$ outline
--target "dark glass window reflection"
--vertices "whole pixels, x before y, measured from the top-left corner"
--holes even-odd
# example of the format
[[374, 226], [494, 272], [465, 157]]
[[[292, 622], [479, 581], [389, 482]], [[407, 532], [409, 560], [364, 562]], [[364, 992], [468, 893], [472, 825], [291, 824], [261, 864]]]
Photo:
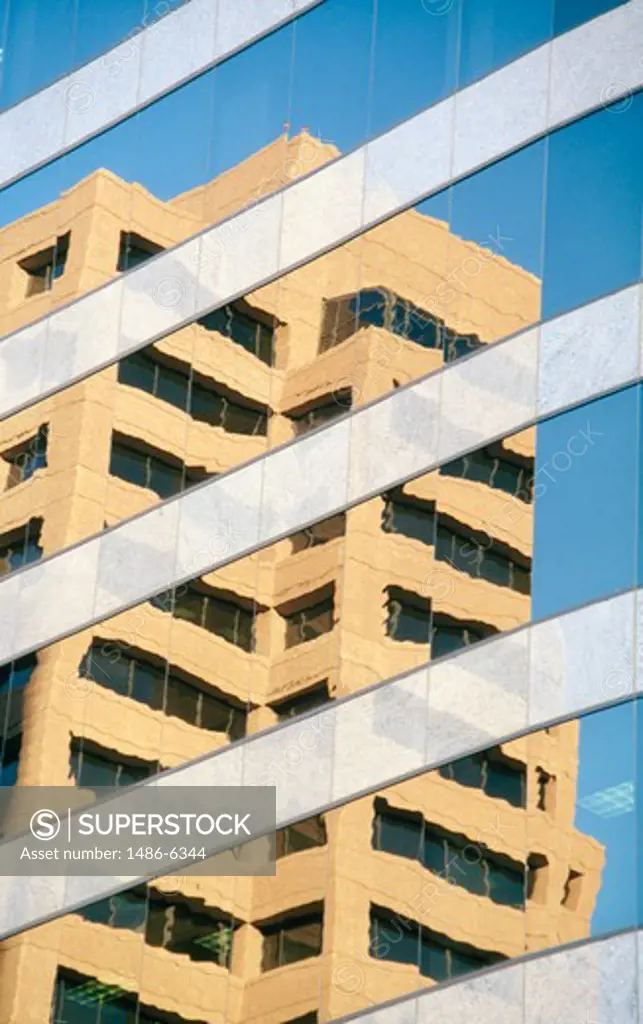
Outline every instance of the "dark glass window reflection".
[[185, 955], [196, 962], [212, 962], [229, 969], [232, 950], [234, 924], [220, 913], [192, 908], [187, 902], [166, 897], [152, 889], [147, 894], [144, 888], [137, 888], [113, 896], [83, 908], [79, 912], [83, 919], [118, 929], [123, 929], [143, 934], [146, 944], [165, 949], [174, 954]]
[[132, 232], [121, 232], [117, 264], [117, 271], [122, 272], [133, 269], [163, 251], [163, 247]]
[[104, 982], [94, 977], [89, 977], [67, 969], [59, 968], [56, 979], [51, 1020], [52, 1024], [189, 1024], [177, 1014], [164, 1012], [142, 1004], [135, 994], [130, 994], [117, 984]]
[[439, 468], [439, 474], [487, 484], [490, 488], [500, 490], [528, 504], [532, 501], [534, 467], [532, 459], [521, 458], [512, 452], [507, 451], [500, 446], [492, 446], [470, 453]]
[[526, 808], [526, 769], [524, 764], [509, 761], [498, 750], [491, 750], [469, 756], [446, 765], [438, 769], [441, 777], [467, 787], [477, 788], [491, 797], [505, 800], [514, 807]]
[[322, 949], [323, 927], [323, 906], [317, 905], [309, 908], [302, 907], [284, 914], [273, 920], [257, 925], [263, 936], [263, 951], [261, 969], [265, 971], [319, 955]]
[[311, 594], [298, 601], [295, 609], [286, 611], [283, 615], [285, 626], [285, 647], [288, 648], [309, 642], [332, 630], [335, 624], [334, 609], [334, 594], [330, 592], [329, 596], [323, 596], [321, 600], [311, 599]]
[[138, 486], [154, 491], [162, 499], [169, 498], [205, 478], [205, 471], [188, 467], [180, 460], [174, 459], [168, 454], [159, 455], [149, 450], [135, 439], [117, 439], [113, 437], [110, 460], [110, 474]]
[[255, 615], [251, 602], [244, 602], [236, 596], [234, 600], [215, 591], [203, 584], [191, 586], [187, 584], [175, 590], [165, 591], [150, 599], [150, 603], [156, 608], [219, 636], [228, 642], [249, 652], [255, 651]]
[[0, 746], [0, 786], [5, 787], [9, 787], [16, 784], [18, 774], [22, 741], [22, 736], [20, 732], [6, 739]]
[[29, 654], [11, 663], [5, 665], [0, 668], [0, 696], [22, 689], [27, 685], [37, 664], [37, 654]]
[[462, 621], [442, 613], [433, 615], [431, 631], [431, 655], [432, 659], [451, 653], [476, 643], [498, 632], [496, 628], [488, 624], [481, 622]]
[[108, 787], [132, 785], [154, 775], [159, 769], [158, 763], [147, 762], [140, 759], [128, 757], [117, 752], [103, 748], [95, 744], [74, 737], [70, 750], [70, 776], [79, 787]]
[[372, 906], [371, 913], [370, 952], [372, 956], [378, 959], [410, 964], [418, 967], [421, 974], [437, 981], [444, 981], [502, 961], [507, 957], [466, 945], [422, 926], [415, 921], [403, 918], [386, 908]]
[[327, 836], [324, 817], [319, 815], [313, 818], [296, 823], [278, 831], [276, 835], [276, 858], [282, 858], [309, 849], [327, 845]]
[[431, 605], [429, 600], [419, 595], [395, 586], [391, 586], [385, 591], [386, 603], [386, 619], [385, 623], [386, 635], [397, 642], [409, 642], [428, 645], [430, 634]]
[[39, 543], [42, 526], [42, 519], [32, 519], [22, 527], [0, 537], [0, 576], [12, 573], [41, 558], [43, 550]]
[[154, 353], [133, 353], [118, 363], [118, 378], [119, 382], [146, 392], [190, 414], [196, 420], [220, 427], [227, 432], [263, 436], [267, 435], [268, 407], [251, 404], [241, 396], [206, 378], [195, 379], [188, 364], [168, 365]]
[[40, 426], [36, 434], [18, 446], [2, 453], [2, 459], [10, 464], [6, 487], [9, 489], [30, 479], [37, 470], [47, 466], [48, 424]]
[[26, 298], [51, 290], [55, 281], [64, 274], [69, 250], [70, 232], [56, 239], [55, 244], [20, 260], [18, 265], [25, 275], [25, 287], [24, 294]]
[[200, 318], [197, 323], [209, 331], [215, 331], [239, 345], [268, 365], [274, 366], [274, 327], [248, 310], [241, 308], [240, 304], [227, 305]]
[[501, 905], [523, 908], [525, 901], [525, 866], [480, 849], [463, 837], [436, 826], [421, 816], [412, 815], [389, 807], [386, 802], [376, 799], [372, 843], [374, 849], [417, 860], [431, 872], [443, 878], [452, 885], [460, 886], [470, 892], [486, 897]]
[[435, 544], [435, 528], [436, 524], [435, 503], [412, 498], [402, 494], [401, 489], [384, 499], [384, 506], [382, 512], [382, 530], [387, 533], [399, 534], [419, 541], [429, 546]]
[[328, 680], [324, 681], [302, 692], [295, 693], [281, 701], [275, 702], [272, 706], [280, 721], [284, 721], [325, 705], [332, 699], [328, 687]]
[[245, 735], [247, 708], [239, 702], [221, 692], [213, 693], [209, 687], [196, 685], [170, 666], [167, 672], [164, 666], [153, 661], [150, 655], [122, 651], [118, 643], [95, 641], [81, 662], [78, 673], [115, 692], [200, 728], [227, 734], [232, 741]]

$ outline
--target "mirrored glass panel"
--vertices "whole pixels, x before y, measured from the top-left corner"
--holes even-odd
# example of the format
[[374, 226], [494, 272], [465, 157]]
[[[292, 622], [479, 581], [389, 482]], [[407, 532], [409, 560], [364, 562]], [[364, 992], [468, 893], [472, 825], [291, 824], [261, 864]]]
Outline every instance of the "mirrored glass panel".
[[0, 960], [0, 1008], [26, 1009], [21, 1019], [82, 1024], [160, 1022], [164, 1024], [324, 1022], [530, 954], [637, 926], [637, 884], [637, 747], [643, 705], [635, 700], [493, 746], [284, 828], [277, 835], [277, 875], [267, 878], [164, 878], [103, 900], [4, 943]]
[[635, 385], [537, 424], [536, 433], [537, 469], [533, 486], [535, 514], [534, 538], [533, 617], [538, 619], [557, 614], [564, 610], [642, 584], [636, 563], [640, 555], [639, 498], [640, 484], [641, 388]]

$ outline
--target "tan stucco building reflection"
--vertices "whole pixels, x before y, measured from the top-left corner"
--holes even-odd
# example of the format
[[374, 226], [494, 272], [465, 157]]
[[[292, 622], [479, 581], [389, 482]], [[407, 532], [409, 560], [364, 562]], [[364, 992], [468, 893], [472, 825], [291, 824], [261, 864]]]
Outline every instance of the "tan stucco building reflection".
[[[14, 753], [21, 735], [18, 783], [72, 785], [93, 758], [139, 774], [177, 764], [427, 660], [529, 620], [534, 432], [527, 430], [442, 471], [426, 475], [197, 581], [180, 615], [146, 603], [39, 653], [24, 689], [4, 699], [5, 733]], [[160, 1012], [149, 1020], [267, 1023], [326, 1020], [442, 979], [396, 955], [408, 938], [383, 953], [396, 914], [416, 923], [418, 947], [449, 976], [459, 963], [507, 957], [587, 935], [600, 880], [602, 849], [573, 828], [578, 746], [576, 723], [506, 745], [473, 769], [481, 784], [433, 772], [380, 793], [387, 806], [366, 797], [282, 838], [276, 878], [188, 880], [169, 900], [195, 911], [214, 908], [222, 921], [235, 921], [228, 951], [205, 963], [146, 940], [146, 928], [110, 928], [74, 915], [4, 943], [0, 952], [0, 1022], [30, 1024], [47, 1020], [58, 971], [119, 988]], [[443, 221], [409, 210], [197, 324], [186, 327], [145, 350], [147, 362], [109, 368], [0, 424], [0, 544], [11, 553], [27, 537], [48, 555], [150, 506], [162, 495], [239, 464], [408, 381], [539, 319], [539, 280], [501, 257], [451, 234]], [[33, 319], [185, 237], [335, 155], [333, 148], [304, 135], [280, 140], [215, 181], [167, 203], [101, 170], [43, 209], [3, 230], [0, 287], [3, 333]], [[407, 854], [415, 840], [432, 852], [490, 848], [476, 880], [442, 877]], [[133, 697], [137, 662], [172, 678], [173, 701]], [[519, 907], [492, 898], [494, 871], [510, 889], [522, 871], [528, 896]], [[100, 678], [100, 657], [127, 667], [129, 694]], [[399, 451], [416, 442], [413, 425], [390, 423], [390, 439]], [[176, 398], [182, 388], [208, 406], [208, 415], [189, 414]], [[96, 1000], [117, 998], [94, 990], [82, 1019], [97, 1021]], [[511, 801], [486, 784], [495, 771], [508, 783]], [[109, 612], [111, 596], [107, 590], [97, 598]], [[215, 558], [227, 539], [213, 538]], [[159, 881], [157, 894], [177, 888]]]

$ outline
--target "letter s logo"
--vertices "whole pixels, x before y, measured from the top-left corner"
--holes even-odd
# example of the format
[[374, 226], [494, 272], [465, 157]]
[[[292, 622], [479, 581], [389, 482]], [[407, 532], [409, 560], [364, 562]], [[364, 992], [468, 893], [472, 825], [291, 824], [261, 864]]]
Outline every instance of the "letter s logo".
[[59, 817], [53, 810], [43, 809], [34, 813], [30, 821], [30, 829], [34, 837], [41, 840], [46, 841], [50, 840], [56, 837], [60, 830], [61, 824]]

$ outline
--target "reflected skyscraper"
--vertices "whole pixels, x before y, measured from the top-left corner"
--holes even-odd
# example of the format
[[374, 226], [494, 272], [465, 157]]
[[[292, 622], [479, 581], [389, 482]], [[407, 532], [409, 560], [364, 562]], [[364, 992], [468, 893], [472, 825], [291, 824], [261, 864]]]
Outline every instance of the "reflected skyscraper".
[[[160, 1021], [324, 1021], [522, 953], [588, 936], [604, 858], [601, 845], [574, 827], [579, 723], [569, 723], [455, 762], [280, 831], [275, 879], [166, 879], [116, 896], [4, 944], [2, 988], [7, 1019], [42, 1020], [49, 999], [64, 1020], [136, 1019]], [[208, 573], [6, 669], [4, 784], [126, 785], [251, 734], [529, 621], [533, 515], [534, 431], [528, 428], [379, 494], [214, 573]], [[5, 486], [0, 525], [7, 553], [5, 571], [68, 546], [291, 439], [299, 438], [387, 392], [460, 359], [538, 318], [540, 281], [495, 251], [455, 235], [427, 204], [412, 209], [10, 419], [2, 427]], [[16, 323], [40, 301], [58, 302], [140, 264], [254, 197], [265, 182], [283, 184], [283, 167], [323, 163], [335, 152], [309, 135], [281, 139], [200, 189], [163, 204], [140, 187], [99, 170], [41, 213], [5, 228], [4, 248], [13, 248], [10, 314]], [[141, 317], [174, 297], [171, 278], [161, 293], [139, 296]], [[408, 718], [424, 712], [412, 701], [397, 712], [402, 743]], [[225, 262], [224, 248], [191, 267], [197, 281], [210, 261]], [[279, 771], [296, 771], [301, 750], [264, 781], [279, 785]], [[39, 972], [38, 1001], [24, 970]], [[118, 209], [126, 210], [135, 232], [119, 223]]]

